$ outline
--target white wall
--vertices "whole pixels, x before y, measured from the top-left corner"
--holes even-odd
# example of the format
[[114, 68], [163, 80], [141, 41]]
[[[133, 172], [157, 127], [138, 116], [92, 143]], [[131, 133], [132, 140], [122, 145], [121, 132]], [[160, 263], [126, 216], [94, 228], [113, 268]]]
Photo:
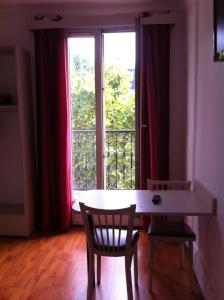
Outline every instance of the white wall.
[[2, 11], [0, 14], [0, 45], [7, 46], [18, 45], [29, 50], [33, 49], [32, 41], [33, 43], [32, 33], [26, 29], [26, 20], [23, 15], [21, 15], [18, 13], [10, 13], [2, 14]]
[[178, 13], [178, 17], [177, 22], [173, 27], [171, 33], [171, 41], [170, 70], [170, 158], [169, 156], [170, 164], [170, 180], [182, 180], [186, 179], [186, 120], [187, 116], [186, 111], [187, 102], [186, 91], [187, 87], [186, 82], [186, 76], [187, 62], [186, 57], [187, 53], [186, 48], [186, 19], [184, 11]]
[[224, 157], [224, 132], [223, 127], [224, 105], [224, 63], [218, 63], [213, 61], [213, 0], [199, 0], [197, 1], [187, 1], [188, 5], [188, 63], [188, 160], [188, 173], [191, 178], [195, 178], [201, 182], [214, 194], [218, 201], [217, 213], [217, 217], [207, 218], [203, 217], [197, 218], [191, 218], [190, 223], [195, 231], [197, 236], [197, 240], [195, 250], [195, 255], [194, 268], [199, 282], [206, 299], [211, 300], [220, 300], [224, 299], [224, 286], [223, 282], [224, 274], [224, 261], [223, 257], [224, 249]]
[[[185, 125], [186, 117], [186, 66], [185, 27], [185, 22], [181, 1], [177, 0], [171, 0], [161, 1], [151, 1], [150, 4], [132, 5], [125, 5], [91, 6], [87, 8], [80, 5], [75, 9], [68, 5], [44, 5], [3, 7], [0, 11], [0, 45], [12, 45], [16, 44], [30, 50], [32, 58], [32, 66], [34, 70], [34, 54], [33, 33], [27, 29], [33, 24], [33, 16], [37, 14], [44, 15], [61, 14], [66, 17], [71, 21], [71, 16], [79, 16], [83, 14], [83, 18], [88, 20], [88, 16], [97, 14], [108, 15], [114, 15], [123, 13], [129, 13], [133, 14], [133, 25], [135, 21], [135, 15], [139, 15], [141, 11], [160, 10], [173, 10], [177, 11], [178, 21], [172, 32], [172, 39], [171, 58], [172, 64], [171, 75], [170, 98], [171, 113], [170, 122], [170, 175], [171, 179], [184, 179], [186, 175], [185, 159], [186, 155], [186, 147], [185, 143], [186, 137], [186, 129]], [[33, 89], [35, 86], [33, 79]], [[35, 92], [33, 97], [35, 100]], [[33, 77], [34, 79], [34, 72], [33, 70]]]

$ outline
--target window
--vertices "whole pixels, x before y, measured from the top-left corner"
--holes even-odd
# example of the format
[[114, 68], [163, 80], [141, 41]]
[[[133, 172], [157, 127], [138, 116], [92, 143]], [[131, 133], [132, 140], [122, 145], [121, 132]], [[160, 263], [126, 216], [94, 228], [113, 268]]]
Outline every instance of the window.
[[73, 189], [77, 190], [101, 188], [102, 189], [131, 189], [135, 187], [135, 32], [97, 32], [93, 34], [74, 35], [68, 39], [69, 49], [69, 62], [70, 70], [69, 74], [71, 107], [72, 130], [73, 178]]

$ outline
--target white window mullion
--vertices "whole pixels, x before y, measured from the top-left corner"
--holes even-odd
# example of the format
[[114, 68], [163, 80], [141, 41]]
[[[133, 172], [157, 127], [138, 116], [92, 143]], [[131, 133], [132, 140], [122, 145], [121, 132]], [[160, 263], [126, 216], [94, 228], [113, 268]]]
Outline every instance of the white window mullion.
[[104, 150], [104, 118], [103, 95], [103, 81], [102, 76], [103, 72], [102, 67], [102, 38], [101, 31], [96, 31], [95, 38], [95, 86], [96, 108], [96, 175], [97, 189], [104, 189], [105, 185], [104, 155], [105, 151]]

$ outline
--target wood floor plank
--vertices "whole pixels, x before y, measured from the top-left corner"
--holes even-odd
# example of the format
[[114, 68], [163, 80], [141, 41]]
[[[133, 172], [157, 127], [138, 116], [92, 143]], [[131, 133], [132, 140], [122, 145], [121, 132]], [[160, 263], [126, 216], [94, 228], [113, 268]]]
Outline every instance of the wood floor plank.
[[[0, 300], [86, 300], [87, 276], [86, 247], [86, 239], [83, 229], [78, 227], [65, 234], [49, 235], [35, 235], [29, 238], [0, 238]], [[201, 296], [195, 282], [195, 293], [190, 292], [188, 265], [186, 260], [183, 271], [179, 269], [179, 256], [178, 247], [174, 244], [159, 244], [155, 256], [155, 268], [153, 284], [153, 292], [149, 293], [147, 289], [148, 273], [147, 265], [148, 253], [148, 242], [147, 235], [142, 232], [139, 244], [138, 256], [139, 270], [139, 286], [137, 289], [133, 284], [133, 292], [135, 300], [145, 299], [150, 300], [202, 300]], [[99, 300], [123, 300], [127, 299], [124, 262], [124, 258], [102, 258], [101, 284], [95, 287], [92, 299]]]

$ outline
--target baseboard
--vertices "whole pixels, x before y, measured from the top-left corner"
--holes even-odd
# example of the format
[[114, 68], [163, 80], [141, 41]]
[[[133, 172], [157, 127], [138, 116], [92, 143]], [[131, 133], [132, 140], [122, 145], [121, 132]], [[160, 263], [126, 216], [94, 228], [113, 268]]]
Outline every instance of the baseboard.
[[72, 211], [72, 224], [75, 225], [83, 225], [83, 223], [82, 218], [80, 213]]
[[202, 290], [199, 283], [198, 279], [195, 273], [195, 271], [193, 272], [194, 274], [194, 281], [196, 282], [197, 292], [198, 293], [200, 294], [200, 300], [206, 300]]
[[197, 246], [195, 242], [194, 247], [194, 271], [203, 297], [202, 299], [209, 300], [217, 300], [219, 299], [218, 290], [218, 286], [212, 278], [210, 278], [210, 273], [208, 269], [205, 264], [204, 264]]

